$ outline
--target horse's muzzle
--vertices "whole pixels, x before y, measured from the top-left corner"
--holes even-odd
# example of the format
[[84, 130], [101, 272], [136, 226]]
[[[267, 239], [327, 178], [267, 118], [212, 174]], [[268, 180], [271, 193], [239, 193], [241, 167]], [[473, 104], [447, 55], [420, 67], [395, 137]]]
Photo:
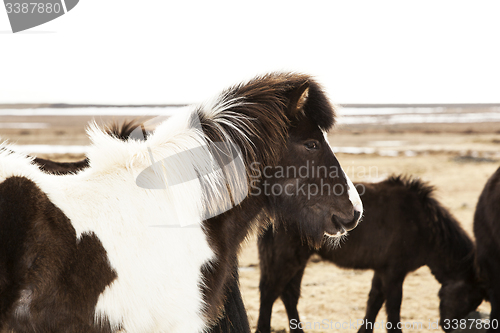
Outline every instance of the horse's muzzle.
[[361, 217], [361, 211], [355, 210], [354, 211], [353, 218], [348, 220], [340, 218], [334, 215], [333, 217], [334, 223], [339, 224], [345, 232], [351, 231], [353, 229], [357, 226], [359, 221]]
[[359, 221], [360, 221], [361, 216], [361, 212], [357, 210], [355, 210], [354, 213], [354, 217], [352, 221], [344, 225], [344, 226], [347, 232], [353, 229], [357, 226]]

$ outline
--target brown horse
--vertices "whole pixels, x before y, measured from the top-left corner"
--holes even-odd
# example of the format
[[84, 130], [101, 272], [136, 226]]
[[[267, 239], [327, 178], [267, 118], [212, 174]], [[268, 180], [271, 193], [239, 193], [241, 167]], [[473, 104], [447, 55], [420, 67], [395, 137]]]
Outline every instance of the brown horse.
[[490, 326], [488, 332], [500, 332], [500, 209], [499, 205], [500, 201], [500, 167], [490, 178], [487, 182], [479, 198], [474, 217], [474, 231], [477, 247], [477, 259], [482, 278], [485, 280], [487, 291], [487, 298], [491, 303]]
[[[211, 328], [224, 313], [227, 295], [235, 288], [236, 253], [257, 217], [262, 211], [281, 219], [306, 221], [301, 234], [310, 244], [317, 245], [325, 235], [339, 236], [356, 226], [362, 212], [357, 192], [344, 173], [323, 135], [335, 123], [334, 111], [318, 84], [310, 76], [290, 73], [271, 73], [225, 90], [214, 103], [188, 108], [164, 122], [144, 141], [114, 139], [95, 126], [91, 131], [92, 145], [89, 152], [89, 167], [75, 174], [51, 175], [41, 172], [27, 157], [0, 149], [0, 319], [0, 329], [19, 331], [95, 332], [142, 331], [197, 332]], [[328, 175], [315, 173], [314, 167], [328, 167]], [[326, 186], [336, 193], [320, 193], [316, 190]], [[245, 325], [246, 315], [239, 320]]]
[[375, 270], [369, 295], [364, 323], [358, 332], [373, 332], [372, 326], [381, 307], [385, 301], [387, 314], [387, 329], [402, 332], [399, 326], [403, 283], [407, 274], [426, 264], [442, 286], [439, 294], [441, 301], [440, 305], [441, 325], [445, 331], [451, 331], [451, 320], [463, 318], [482, 302], [482, 292], [478, 286], [474, 262], [475, 252], [473, 243], [455, 219], [432, 195], [433, 188], [418, 180], [399, 176], [377, 183], [358, 183], [365, 211], [365, 216], [359, 226], [350, 232], [347, 241], [336, 249], [327, 243], [318, 250], [310, 248], [300, 237], [301, 223], [292, 223], [285, 221], [276, 228], [270, 227], [259, 239], [259, 251], [261, 274], [260, 286], [261, 300], [257, 332], [263, 333], [270, 332], [271, 314], [274, 301], [280, 296], [285, 306], [289, 320], [291, 332], [302, 332], [297, 306], [300, 294], [300, 284], [308, 260], [313, 253], [319, 254], [323, 259], [345, 268]]

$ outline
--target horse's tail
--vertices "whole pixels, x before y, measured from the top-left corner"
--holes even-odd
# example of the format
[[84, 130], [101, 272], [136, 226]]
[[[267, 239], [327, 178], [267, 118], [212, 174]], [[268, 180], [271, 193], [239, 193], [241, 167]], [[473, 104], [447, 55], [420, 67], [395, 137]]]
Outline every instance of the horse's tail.
[[446, 252], [447, 256], [454, 259], [452, 265], [460, 265], [465, 271], [475, 266], [475, 247], [472, 240], [463, 229], [458, 221], [434, 196], [435, 191], [435, 187], [417, 178], [399, 175], [390, 177], [388, 181], [403, 186], [417, 197], [419, 203], [422, 207], [426, 218], [419, 223], [425, 223], [424, 228], [430, 231], [432, 242], [441, 249]]

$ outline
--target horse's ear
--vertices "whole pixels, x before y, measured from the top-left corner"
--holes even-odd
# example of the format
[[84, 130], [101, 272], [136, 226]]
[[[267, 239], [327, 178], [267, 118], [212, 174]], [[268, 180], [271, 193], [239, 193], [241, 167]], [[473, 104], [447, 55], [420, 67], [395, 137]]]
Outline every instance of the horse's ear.
[[306, 81], [297, 88], [293, 90], [290, 98], [289, 107], [288, 105], [289, 113], [291, 118], [297, 118], [299, 113], [303, 108], [307, 101], [308, 96], [309, 92], [309, 83], [310, 82]]

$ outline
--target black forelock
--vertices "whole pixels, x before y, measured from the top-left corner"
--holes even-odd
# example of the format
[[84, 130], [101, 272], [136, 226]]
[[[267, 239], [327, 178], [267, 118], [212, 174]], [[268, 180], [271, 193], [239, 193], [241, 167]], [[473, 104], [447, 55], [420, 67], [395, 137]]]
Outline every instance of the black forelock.
[[307, 117], [317, 124], [322, 130], [327, 131], [331, 129], [334, 125], [336, 116], [334, 107], [333, 107], [322, 88], [318, 83], [311, 79], [309, 79], [309, 95], [307, 101], [304, 106], [304, 110]]

